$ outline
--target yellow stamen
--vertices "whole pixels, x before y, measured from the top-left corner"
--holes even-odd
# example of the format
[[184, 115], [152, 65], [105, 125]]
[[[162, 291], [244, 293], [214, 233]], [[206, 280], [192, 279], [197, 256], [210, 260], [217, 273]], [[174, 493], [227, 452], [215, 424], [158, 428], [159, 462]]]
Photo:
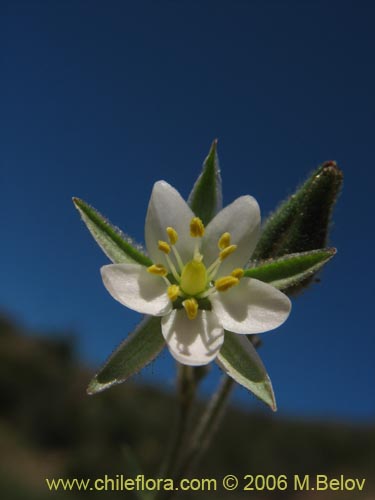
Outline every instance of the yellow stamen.
[[180, 291], [180, 290], [179, 286], [175, 285], [170, 285], [167, 290], [167, 294], [169, 298], [172, 302], [176, 300], [178, 298]]
[[239, 279], [233, 276], [225, 276], [215, 281], [215, 287], [219, 292], [223, 292], [226, 291], [232, 287], [237, 285], [239, 283]]
[[172, 227], [167, 227], [166, 230], [169, 240], [171, 245], [175, 245], [177, 243], [178, 239], [178, 234], [176, 230]]
[[166, 254], [169, 254], [171, 250], [171, 249], [170, 245], [166, 242], [161, 240], [158, 241], [158, 246], [159, 250], [160, 250]]
[[226, 248], [230, 246], [231, 237], [230, 233], [226, 232], [222, 234], [218, 242], [218, 247], [220, 250], [224, 250]]
[[216, 273], [221, 263], [221, 261], [218, 257], [209, 267], [207, 271], [209, 275], [209, 279], [211, 280], [212, 278]]
[[182, 303], [185, 309], [188, 319], [192, 320], [196, 318], [198, 311], [198, 305], [197, 301], [193, 298], [191, 298], [183, 301]]
[[[167, 253], [165, 256], [165, 258], [170, 269], [176, 281], [178, 282], [180, 281], [180, 277], [171, 259]], [[173, 246], [172, 248], [174, 248]]]
[[172, 249], [174, 254], [179, 267], [181, 272], [184, 266], [184, 265], [176, 247], [174, 246], [172, 246]]
[[228, 257], [230, 255], [237, 249], [237, 245], [231, 245], [227, 247], [220, 252], [219, 257], [220, 261], [222, 261]]
[[205, 229], [202, 221], [199, 217], [195, 217], [191, 220], [190, 225], [190, 233], [191, 237], [201, 237], [204, 235]]
[[231, 272], [231, 276], [236, 277], [234, 278], [241, 279], [244, 275], [244, 270], [241, 268], [236, 268]]
[[166, 268], [161, 264], [153, 264], [147, 268], [147, 271], [152, 274], [164, 277], [167, 276], [168, 272]]

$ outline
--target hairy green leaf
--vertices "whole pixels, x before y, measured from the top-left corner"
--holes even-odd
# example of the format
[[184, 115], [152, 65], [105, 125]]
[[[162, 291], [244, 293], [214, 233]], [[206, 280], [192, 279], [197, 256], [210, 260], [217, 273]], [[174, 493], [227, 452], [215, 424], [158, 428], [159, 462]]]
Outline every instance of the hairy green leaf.
[[87, 392], [93, 394], [104, 390], [114, 385], [125, 381], [126, 379], [135, 374], [152, 361], [161, 351], [165, 344], [161, 331], [160, 317], [146, 317], [138, 326], [120, 345], [109, 358], [103, 368], [98, 372], [90, 383]]
[[238, 383], [243, 386], [268, 405], [270, 406], [273, 411], [276, 411], [276, 403], [271, 381], [261, 360], [254, 347], [247, 337], [243, 335], [237, 335], [225, 330], [225, 338], [224, 343], [217, 357], [217, 362], [226, 373]]
[[201, 173], [194, 185], [189, 197], [188, 202], [194, 213], [201, 218], [205, 226], [211, 220], [222, 207], [222, 188], [220, 171], [217, 150], [217, 140], [214, 140], [209, 151], [208, 155], [204, 161]]
[[142, 252], [142, 247], [132, 241], [132, 239], [124, 235], [118, 228], [114, 226], [107, 220], [95, 209], [79, 198], [73, 198], [73, 203], [78, 210], [83, 220], [93, 237], [109, 259], [116, 263], [138, 263], [147, 266], [152, 264], [151, 260]]
[[261, 262], [257, 266], [245, 270], [245, 276], [255, 278], [268, 283], [281, 290], [286, 291], [295, 287], [318, 272], [336, 253], [336, 249], [332, 248], [315, 250], [287, 255], [277, 259], [271, 259]]
[[321, 165], [295, 193], [284, 202], [280, 206], [268, 219], [265, 224], [257, 246], [253, 255], [253, 259], [262, 259], [273, 258], [288, 254], [307, 251], [326, 247], [330, 226], [332, 211], [342, 186], [343, 174], [334, 161], [330, 161]]

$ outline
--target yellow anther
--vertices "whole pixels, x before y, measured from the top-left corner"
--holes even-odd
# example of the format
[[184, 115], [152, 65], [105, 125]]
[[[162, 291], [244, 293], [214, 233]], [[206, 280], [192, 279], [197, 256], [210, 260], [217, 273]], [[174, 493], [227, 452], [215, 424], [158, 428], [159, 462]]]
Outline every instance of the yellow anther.
[[193, 237], [202, 237], [204, 234], [205, 230], [204, 225], [202, 221], [199, 217], [195, 217], [191, 220], [190, 225], [190, 235]]
[[226, 232], [222, 234], [218, 242], [218, 247], [220, 250], [224, 250], [226, 248], [230, 246], [231, 237], [230, 233]]
[[230, 245], [224, 249], [220, 252], [219, 257], [220, 261], [222, 261], [228, 257], [230, 255], [237, 249], [237, 245]]
[[215, 287], [219, 292], [223, 292], [238, 284], [239, 283], [239, 279], [233, 276], [224, 276], [215, 281]]
[[147, 271], [152, 274], [160, 276], [165, 277], [168, 273], [167, 269], [161, 264], [153, 264], [147, 268]]
[[169, 298], [172, 302], [176, 300], [178, 298], [180, 291], [180, 289], [178, 285], [170, 285], [167, 290], [167, 294]]
[[198, 311], [198, 304], [196, 300], [197, 299], [191, 298], [183, 301], [182, 303], [185, 309], [187, 315], [190, 320], [192, 320], [196, 318]]
[[234, 278], [241, 279], [244, 275], [244, 270], [241, 268], [236, 268], [231, 272], [231, 276], [236, 277]]
[[171, 245], [175, 245], [178, 240], [178, 234], [176, 230], [172, 227], [167, 227], [166, 230]]
[[158, 247], [163, 253], [168, 254], [170, 253], [171, 249], [170, 245], [167, 242], [160, 240], [158, 242]]

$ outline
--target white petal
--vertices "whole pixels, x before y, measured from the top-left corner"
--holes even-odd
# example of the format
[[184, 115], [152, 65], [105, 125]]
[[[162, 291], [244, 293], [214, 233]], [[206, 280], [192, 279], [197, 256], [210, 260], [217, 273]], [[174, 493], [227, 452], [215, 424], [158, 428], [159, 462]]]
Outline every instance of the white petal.
[[114, 298], [122, 304], [129, 308], [141, 313], [157, 316], [163, 315], [169, 312], [172, 306], [167, 294], [167, 288], [166, 284], [162, 278], [148, 273], [146, 267], [136, 264], [113, 264], [101, 267], [101, 273], [104, 285], [112, 296]]
[[149, 203], [145, 226], [145, 240], [147, 249], [150, 256], [154, 263], [164, 262], [164, 255], [158, 249], [158, 240], [168, 241], [166, 230], [167, 227], [173, 227], [177, 232], [179, 237], [176, 246], [184, 262], [192, 260], [194, 251], [195, 239], [190, 237], [190, 222], [194, 215], [191, 209], [176, 190], [165, 181], [155, 182]]
[[238, 285], [224, 292], [220, 292], [213, 294], [210, 298], [212, 306], [224, 328], [230, 331], [241, 334], [251, 334], [265, 332], [276, 328], [282, 324], [287, 318], [291, 309], [291, 302], [287, 296], [275, 288], [268, 284], [252, 278], [243, 278]]
[[207, 364], [216, 357], [224, 341], [224, 332], [215, 314], [211, 311], [205, 311], [199, 310], [197, 316], [194, 320], [189, 320], [184, 310], [173, 310], [169, 315], [162, 318], [162, 332], [172, 355], [177, 361], [186, 365], [197, 366]]
[[236, 267], [242, 267], [246, 264], [255, 248], [259, 236], [260, 222], [260, 210], [257, 202], [252, 196], [242, 196], [226, 207], [217, 214], [207, 226], [202, 245], [202, 250], [205, 264], [209, 266], [218, 256], [219, 252], [217, 244], [220, 237], [223, 233], [228, 232], [231, 234], [231, 243], [237, 245], [239, 248], [223, 261], [220, 267], [219, 274], [221, 276], [228, 274]]

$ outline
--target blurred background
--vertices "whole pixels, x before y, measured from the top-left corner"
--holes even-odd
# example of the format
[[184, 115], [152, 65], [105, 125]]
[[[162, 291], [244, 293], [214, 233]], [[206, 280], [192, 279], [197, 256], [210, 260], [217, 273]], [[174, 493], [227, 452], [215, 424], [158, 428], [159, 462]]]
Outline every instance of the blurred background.
[[[321, 280], [293, 302], [292, 316], [278, 331], [264, 335], [261, 355], [273, 382], [279, 409], [275, 415], [244, 390], [237, 388], [232, 397], [232, 406], [211, 453], [203, 460], [198, 475], [237, 473], [306, 473], [347, 474], [370, 478], [375, 466], [373, 292], [370, 267], [374, 250], [373, 215], [375, 97], [374, 36], [375, 7], [372, 1], [185, 1], [4, 1], [0, 2], [1, 105], [0, 204], [1, 221], [0, 348], [0, 485], [3, 499], [48, 498], [43, 478], [50, 476], [86, 477], [123, 471], [123, 446], [132, 446], [149, 475], [153, 478], [174, 414], [174, 361], [166, 351], [130, 383], [90, 398], [84, 392], [93, 372], [141, 319], [112, 299], [102, 285], [98, 269], [108, 262], [83, 225], [71, 201], [72, 196], [83, 198], [139, 242], [143, 242], [144, 219], [153, 182], [165, 178], [187, 198], [213, 139], [218, 137], [225, 205], [244, 193], [258, 199], [264, 218], [322, 162], [335, 159], [344, 172], [345, 186], [335, 210], [330, 244], [339, 251], [320, 276]], [[219, 372], [214, 366], [201, 391], [202, 401], [218, 384]], [[375, 498], [371, 485], [362, 498]]]

